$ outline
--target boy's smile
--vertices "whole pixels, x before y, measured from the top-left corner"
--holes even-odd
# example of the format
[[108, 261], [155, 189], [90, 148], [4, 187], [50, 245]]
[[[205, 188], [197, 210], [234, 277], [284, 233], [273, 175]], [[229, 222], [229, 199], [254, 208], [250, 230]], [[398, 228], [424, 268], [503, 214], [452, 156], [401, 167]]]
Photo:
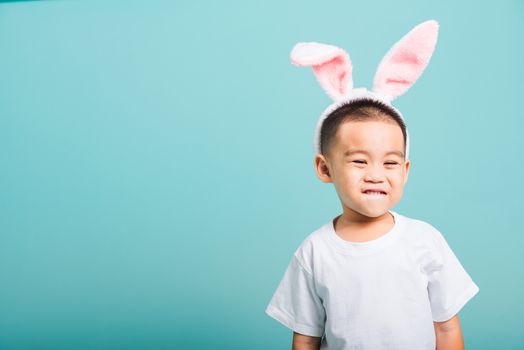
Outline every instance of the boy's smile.
[[326, 156], [318, 153], [315, 159], [316, 170], [320, 179], [325, 182], [333, 182], [343, 208], [342, 219], [347, 222], [361, 223], [391, 220], [388, 210], [401, 200], [405, 183], [407, 182], [410, 164], [409, 160], [404, 160], [404, 139], [400, 126], [392, 121], [374, 121], [354, 121], [344, 122], [339, 128]]

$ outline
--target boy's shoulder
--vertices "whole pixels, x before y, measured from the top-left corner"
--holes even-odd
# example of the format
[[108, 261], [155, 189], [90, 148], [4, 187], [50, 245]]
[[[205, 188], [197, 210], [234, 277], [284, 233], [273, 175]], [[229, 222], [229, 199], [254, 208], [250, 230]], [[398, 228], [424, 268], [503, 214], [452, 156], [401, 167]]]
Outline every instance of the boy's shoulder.
[[415, 240], [428, 240], [432, 241], [436, 240], [443, 238], [443, 236], [439, 229], [434, 225], [422, 219], [411, 217], [404, 215], [398, 214], [400, 218], [404, 221], [404, 232], [408, 237], [410, 239]]
[[304, 268], [310, 272], [314, 268], [311, 266], [315, 256], [319, 256], [325, 252], [329, 249], [329, 244], [327, 241], [326, 237], [330, 228], [332, 221], [329, 221], [321, 225], [316, 228], [305, 237], [294, 252], [294, 259], [295, 257]]

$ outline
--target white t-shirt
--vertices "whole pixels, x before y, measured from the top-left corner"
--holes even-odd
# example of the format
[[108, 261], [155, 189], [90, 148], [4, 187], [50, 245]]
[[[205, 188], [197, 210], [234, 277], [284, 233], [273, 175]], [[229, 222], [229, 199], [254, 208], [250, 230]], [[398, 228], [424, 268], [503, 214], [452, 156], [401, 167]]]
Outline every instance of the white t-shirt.
[[336, 234], [332, 220], [310, 234], [297, 249], [279, 285], [266, 309], [267, 314], [292, 330], [305, 335], [322, 337], [321, 349], [374, 349], [435, 350], [436, 342], [433, 321], [445, 321], [453, 317], [479, 290], [459, 261], [440, 232], [429, 223], [407, 217], [390, 210], [396, 222], [390, 231], [376, 239], [365, 242], [348, 242]]

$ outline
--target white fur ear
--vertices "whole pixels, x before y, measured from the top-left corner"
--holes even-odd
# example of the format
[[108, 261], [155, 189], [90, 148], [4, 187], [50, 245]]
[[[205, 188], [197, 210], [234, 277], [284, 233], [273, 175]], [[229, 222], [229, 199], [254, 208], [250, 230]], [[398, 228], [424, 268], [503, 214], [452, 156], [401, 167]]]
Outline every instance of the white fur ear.
[[373, 91], [380, 93], [387, 96], [392, 100], [407, 91], [416, 81], [420, 76], [427, 65], [433, 53], [437, 40], [439, 24], [434, 20], [429, 20], [420, 24], [415, 27], [395, 44], [384, 56], [377, 69], [374, 80]]
[[315, 42], [308, 42], [306, 43], [299, 43], [294, 46], [291, 52], [291, 62], [297, 66], [312, 66], [315, 75], [320, 85], [331, 98], [336, 101], [344, 97], [353, 87], [351, 62], [348, 54], [342, 49], [335, 46], [323, 44]]

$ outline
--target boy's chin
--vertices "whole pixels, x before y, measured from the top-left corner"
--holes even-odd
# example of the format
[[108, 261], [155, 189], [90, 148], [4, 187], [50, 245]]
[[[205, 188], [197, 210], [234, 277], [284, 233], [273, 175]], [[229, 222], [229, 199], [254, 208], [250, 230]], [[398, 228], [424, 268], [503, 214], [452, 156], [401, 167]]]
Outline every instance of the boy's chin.
[[389, 208], [385, 207], [384, 208], [376, 209], [370, 209], [352, 210], [355, 212], [363, 216], [370, 218], [378, 218], [385, 215], [389, 213]]

